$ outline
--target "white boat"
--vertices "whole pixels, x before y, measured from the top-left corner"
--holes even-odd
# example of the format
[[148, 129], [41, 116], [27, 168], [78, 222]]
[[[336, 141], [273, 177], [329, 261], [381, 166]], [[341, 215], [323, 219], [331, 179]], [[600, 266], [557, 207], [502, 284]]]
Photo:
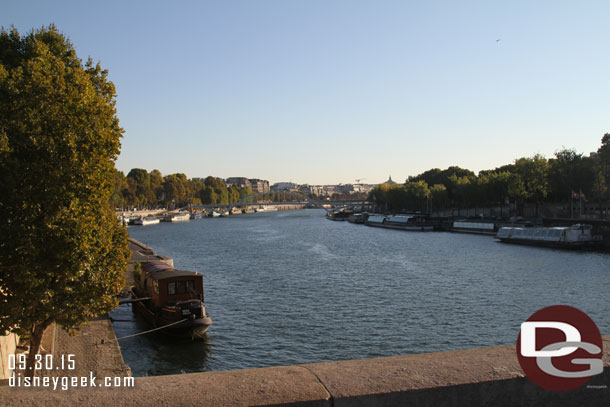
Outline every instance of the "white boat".
[[592, 225], [576, 224], [571, 226], [555, 227], [501, 227], [497, 234], [496, 238], [503, 242], [566, 248], [573, 248], [592, 247], [602, 242], [602, 236], [593, 234]]
[[214, 210], [207, 216], [212, 217], [220, 217], [221, 215], [220, 213]]
[[173, 222], [188, 221], [190, 218], [190, 214], [186, 212], [177, 212], [179, 213], [169, 214], [163, 219], [166, 222]]
[[428, 221], [427, 217], [420, 215], [397, 215], [395, 216], [389, 216], [384, 220], [383, 225], [384, 227], [403, 230], [412, 231], [433, 231], [435, 226]]
[[136, 221], [138, 221], [141, 217], [137, 215], [129, 215], [125, 217], [125, 221], [127, 225], [137, 225]]
[[378, 215], [370, 215], [364, 225], [395, 229], [409, 231], [434, 231], [434, 225], [428, 221], [427, 216], [417, 214], [415, 215], [392, 215], [388, 216]]
[[492, 222], [465, 221], [454, 221], [452, 225], [452, 232], [458, 232], [471, 233], [496, 235], [496, 225]]
[[140, 225], [144, 226], [153, 224], [157, 224], [161, 221], [158, 218], [152, 215], [148, 215], [145, 217], [141, 217], [134, 221], [134, 225]]
[[383, 223], [386, 217], [385, 215], [373, 214], [371, 214], [365, 222], [365, 225], [372, 226], [381, 226]]

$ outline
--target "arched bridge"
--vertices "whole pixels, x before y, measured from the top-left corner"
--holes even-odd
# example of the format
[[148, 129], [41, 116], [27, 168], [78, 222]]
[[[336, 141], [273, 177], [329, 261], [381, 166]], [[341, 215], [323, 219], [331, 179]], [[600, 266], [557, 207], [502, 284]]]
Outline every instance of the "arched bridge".
[[[275, 206], [301, 204], [309, 204], [317, 208], [322, 208], [326, 209], [341, 206], [347, 206], [370, 205], [370, 202], [365, 199], [343, 200], [338, 200], [318, 201], [300, 193], [289, 191], [281, 191], [283, 192], [265, 193], [255, 193], [243, 198], [236, 203], [228, 204], [216, 204], [194, 205], [193, 208], [218, 208], [223, 207], [228, 209], [229, 211], [235, 207], [258, 206], [264, 205]], [[267, 201], [261, 202], [257, 199], [261, 199], [269, 198], [271, 195], [280, 196], [281, 201]]]
[[266, 196], [270, 196], [270, 193], [256, 193], [243, 198], [239, 201], [235, 203], [228, 206], [229, 210], [235, 207], [254, 205], [259, 205], [263, 204], [268, 205], [273, 205], [292, 204], [299, 203], [306, 204], [308, 203], [316, 207], [322, 208], [323, 203], [317, 201], [312, 199], [305, 195], [290, 191], [274, 193], [282, 196], [284, 200], [289, 197], [292, 198], [296, 198], [297, 200], [290, 201], [274, 202], [249, 202], [254, 201], [260, 198], [265, 198]]

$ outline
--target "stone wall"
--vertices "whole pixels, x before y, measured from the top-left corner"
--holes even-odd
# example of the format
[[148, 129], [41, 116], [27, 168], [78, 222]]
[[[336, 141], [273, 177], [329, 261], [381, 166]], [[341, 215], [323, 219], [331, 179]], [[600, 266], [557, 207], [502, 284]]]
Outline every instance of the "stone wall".
[[135, 387], [114, 389], [100, 387], [63, 391], [23, 389], [0, 386], [0, 400], [12, 406], [43, 406], [47, 407], [69, 405], [71, 401], [78, 400], [79, 405], [96, 406], [148, 406], [152, 405], [227, 406], [333, 406], [338, 407], [379, 406], [413, 406], [426, 407], [457, 406], [610, 406], [610, 335], [604, 337], [604, 372], [590, 379], [586, 385], [572, 391], [552, 392], [539, 388], [523, 375], [516, 356], [515, 345], [392, 357], [253, 369], [135, 378]]

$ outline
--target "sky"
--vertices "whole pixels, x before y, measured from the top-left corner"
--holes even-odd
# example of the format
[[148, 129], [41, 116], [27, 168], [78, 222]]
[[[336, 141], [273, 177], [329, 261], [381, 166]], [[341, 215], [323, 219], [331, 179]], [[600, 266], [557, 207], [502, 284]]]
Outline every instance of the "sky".
[[7, 28], [13, 25], [22, 33], [52, 23], [72, 41], [80, 58], [98, 60], [117, 88], [117, 115], [125, 132], [117, 168], [127, 173], [131, 168], [158, 169], [164, 174], [183, 172], [189, 177], [245, 177], [304, 184], [381, 183], [389, 177], [398, 182], [429, 169], [456, 165], [476, 171], [498, 167], [538, 153], [550, 158], [561, 148], [572, 148], [587, 155], [599, 148], [603, 134], [610, 131], [610, 35], [608, 31], [609, 1], [361, 1], [297, 0], [193, 1], [1, 1], [0, 25]]

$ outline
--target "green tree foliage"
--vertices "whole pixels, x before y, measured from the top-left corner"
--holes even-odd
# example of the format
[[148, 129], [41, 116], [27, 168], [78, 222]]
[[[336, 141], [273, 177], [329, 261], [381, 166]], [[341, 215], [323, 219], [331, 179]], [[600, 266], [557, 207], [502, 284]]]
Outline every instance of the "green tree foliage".
[[380, 207], [388, 211], [398, 212], [403, 211], [420, 211], [425, 209], [426, 204], [426, 200], [430, 194], [430, 190], [424, 180], [408, 182], [404, 185], [396, 184], [382, 184], [375, 187], [369, 194], [369, 199], [373, 201]]
[[555, 201], [561, 202], [569, 200], [573, 192], [578, 193], [582, 192], [587, 195], [591, 194], [594, 185], [595, 169], [598, 160], [594, 158], [586, 157], [572, 149], [563, 149], [555, 153], [555, 158], [550, 160], [549, 181], [552, 194], [551, 199]]
[[549, 167], [548, 162], [543, 156], [537, 154], [530, 158], [521, 158], [516, 160], [514, 172], [520, 176], [525, 192], [525, 198], [533, 201], [538, 202], [545, 198], [548, 193], [548, 183], [547, 176]]
[[160, 171], [155, 168], [150, 174], [150, 185], [156, 199], [154, 206], [158, 206], [158, 203], [163, 200], [163, 194], [164, 190], [163, 185], [164, 180], [162, 175]]
[[[414, 177], [409, 177], [408, 182], [414, 182], [422, 180], [424, 181], [429, 185], [445, 185], [449, 200], [458, 203], [462, 201], [458, 195], [460, 191], [457, 190], [458, 179], [468, 178], [467, 179], [475, 178], [475, 174], [471, 171], [457, 166], [451, 166], [444, 170], [441, 170], [437, 168], [432, 169]], [[465, 179], [460, 182], [465, 183]]]
[[178, 174], [171, 174], [164, 177], [163, 189], [164, 195], [164, 200], [168, 208], [172, 209], [176, 207], [184, 206], [188, 204], [188, 193], [189, 191], [188, 182], [185, 174], [180, 173]]
[[610, 168], [610, 133], [606, 133], [602, 138], [600, 148], [598, 149], [598, 153], [601, 160], [606, 166]]
[[240, 188], [239, 191], [239, 197], [238, 201], [243, 199], [253, 194], [253, 192], [251, 188], [250, 187], [246, 187], [244, 188]]
[[68, 330], [76, 330], [86, 321], [112, 309], [117, 304], [113, 296], [120, 292], [129, 254], [125, 230], [117, 221], [110, 205], [112, 186], [120, 177], [114, 170], [114, 162], [119, 153], [122, 130], [116, 117], [114, 84], [107, 80], [107, 73], [89, 59], [83, 66], [72, 45], [54, 26], [33, 31], [23, 37], [14, 29], [0, 32], [0, 220], [0, 332], [12, 331], [29, 338], [31, 346], [28, 361], [31, 365], [39, 348], [44, 329], [54, 322]]
[[432, 210], [436, 209], [440, 209], [446, 207], [448, 203], [448, 196], [446, 187], [442, 184], [434, 184], [430, 189], [430, 199], [431, 205], [430, 207]]
[[151, 185], [151, 177], [147, 170], [135, 168], [130, 171], [127, 175], [127, 180], [131, 182], [135, 190], [134, 193], [134, 206], [143, 208], [144, 207], [150, 207], [155, 205], [156, 201], [156, 196]]
[[125, 208], [127, 204], [124, 191], [127, 190], [128, 186], [126, 178], [123, 172], [115, 169], [113, 174], [113, 178], [111, 198], [111, 203], [112, 207], [116, 208], [121, 209]]

